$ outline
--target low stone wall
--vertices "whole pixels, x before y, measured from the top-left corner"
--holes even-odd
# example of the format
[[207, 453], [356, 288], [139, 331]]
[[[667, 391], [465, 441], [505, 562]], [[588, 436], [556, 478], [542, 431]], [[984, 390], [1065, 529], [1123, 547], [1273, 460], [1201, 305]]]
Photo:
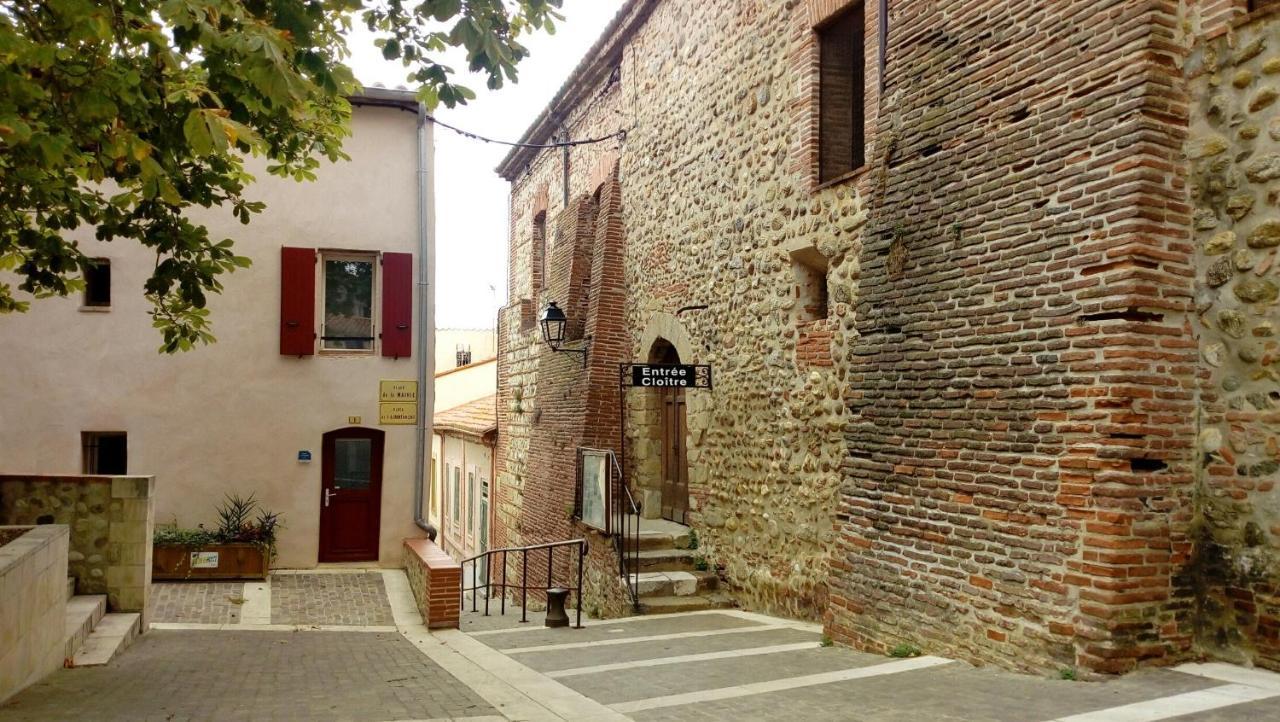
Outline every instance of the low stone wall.
[[416, 602], [424, 623], [429, 628], [459, 628], [460, 610], [461, 566], [433, 542], [427, 539], [405, 539], [404, 544], [404, 567]]
[[146, 603], [151, 580], [155, 482], [153, 476], [25, 475], [0, 475], [0, 524], [19, 525], [61, 524], [71, 529], [67, 573], [76, 578], [76, 592], [80, 594], [106, 594], [111, 610], [141, 612], [144, 630], [147, 623]]
[[69, 530], [62, 524], [26, 528], [0, 527], [0, 703], [62, 666], [65, 640], [66, 589]]

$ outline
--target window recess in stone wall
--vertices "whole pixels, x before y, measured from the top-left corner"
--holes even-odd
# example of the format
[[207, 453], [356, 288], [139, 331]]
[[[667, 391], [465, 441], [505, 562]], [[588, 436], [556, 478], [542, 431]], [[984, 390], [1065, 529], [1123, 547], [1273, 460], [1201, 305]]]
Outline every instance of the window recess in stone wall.
[[859, 2], [815, 28], [819, 52], [819, 135], [818, 174], [820, 183], [836, 181], [865, 165], [865, 3]]
[[533, 224], [531, 268], [532, 268], [532, 289], [535, 294], [547, 286], [547, 257], [546, 211], [541, 211], [534, 217]]
[[795, 308], [795, 317], [798, 322], [806, 323], [828, 318], [829, 306], [827, 279], [828, 265], [827, 260], [815, 247], [811, 246], [790, 252], [794, 280]]

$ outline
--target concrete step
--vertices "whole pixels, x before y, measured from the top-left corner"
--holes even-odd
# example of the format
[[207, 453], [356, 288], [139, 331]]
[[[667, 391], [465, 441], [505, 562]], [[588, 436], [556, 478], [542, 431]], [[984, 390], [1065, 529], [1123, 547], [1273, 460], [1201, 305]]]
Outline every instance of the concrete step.
[[88, 637], [84, 645], [74, 656], [69, 666], [76, 667], [104, 666], [117, 654], [127, 647], [140, 632], [140, 613], [113, 613], [105, 615], [94, 630]]
[[[686, 526], [662, 519], [651, 520], [647, 519], [639, 519], [639, 543], [641, 549], [668, 549], [672, 548], [687, 549], [692, 541], [692, 530]], [[636, 529], [634, 516], [628, 515], [626, 530], [632, 530]]]
[[640, 599], [640, 613], [645, 615], [733, 608], [735, 604], [732, 598], [724, 594], [709, 593], [687, 596], [665, 596], [644, 598]]
[[643, 572], [638, 575], [638, 589], [640, 597], [688, 596], [716, 589], [718, 585], [718, 577], [711, 571], [668, 571], [666, 572]]
[[75, 578], [69, 576], [67, 579], [67, 595], [66, 597], [68, 601], [72, 599], [75, 595]]
[[628, 571], [650, 572], [667, 571], [697, 571], [694, 567], [694, 560], [699, 555], [696, 550], [680, 549], [642, 549], [636, 557], [627, 556]]
[[71, 659], [83, 645], [95, 627], [104, 616], [106, 611], [106, 595], [82, 595], [72, 597], [67, 601], [65, 614], [64, 659]]

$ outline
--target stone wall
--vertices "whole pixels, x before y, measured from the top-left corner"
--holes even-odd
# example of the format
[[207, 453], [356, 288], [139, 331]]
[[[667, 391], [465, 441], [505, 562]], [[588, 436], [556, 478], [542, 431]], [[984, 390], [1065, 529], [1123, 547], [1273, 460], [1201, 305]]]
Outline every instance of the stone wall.
[[1197, 43], [1186, 65], [1192, 96], [1190, 138], [1186, 150], [1192, 168], [1190, 188], [1195, 207], [1196, 307], [1192, 325], [1199, 341], [1200, 408], [1196, 418], [1198, 434], [1192, 555], [1178, 582], [1193, 602], [1193, 623], [1198, 645], [1214, 655], [1280, 669], [1280, 502], [1274, 483], [1280, 468], [1280, 351], [1276, 249], [1280, 244], [1280, 193], [1275, 182], [1280, 173], [1280, 16], [1268, 12]]
[[[658, 339], [676, 347], [681, 362], [713, 365], [716, 388], [687, 391], [690, 515], [707, 557], [723, 568], [728, 586], [755, 608], [817, 619], [825, 605], [826, 574], [845, 414], [828, 341], [850, 329], [859, 227], [866, 220], [856, 190], [863, 177], [819, 191], [807, 164], [813, 109], [800, 106], [815, 93], [812, 82], [797, 83], [790, 66], [808, 66], [813, 49], [798, 28], [810, 18], [807, 4], [745, 1], [732, 3], [629, 3], [622, 15], [640, 17], [633, 34], [611, 47], [587, 77], [584, 101], [566, 109], [565, 128], [574, 139], [628, 130], [625, 141], [577, 147], [569, 154], [569, 214], [565, 213], [560, 152], [533, 153], [512, 173], [511, 304], [504, 312], [500, 335], [499, 511], [508, 543], [530, 543], [572, 533], [564, 511], [573, 504], [573, 490], [548, 454], [569, 456], [577, 441], [558, 409], [577, 395], [601, 422], [589, 424], [599, 446], [618, 450], [616, 369], [593, 377], [588, 385], [567, 387], [552, 380], [562, 373], [582, 376], [574, 358], [553, 355], [540, 344], [533, 317], [548, 301], [565, 298], [555, 286], [555, 255], [570, 233], [563, 218], [573, 217], [616, 163], [618, 182], [618, 235], [625, 245], [620, 277], [591, 276], [592, 288], [617, 284], [612, 300], [604, 296], [594, 312], [619, 321], [606, 347], [600, 326], [592, 330], [592, 360], [645, 362]], [[626, 473], [637, 490], [659, 487], [650, 391], [627, 391]], [[816, 248], [829, 263], [827, 328], [807, 329], [797, 320], [792, 252]], [[552, 289], [534, 289], [535, 216], [546, 211]], [[536, 526], [554, 516], [563, 520], [557, 528]], [[676, 314], [683, 306], [708, 305], [708, 309]], [[616, 596], [604, 608], [627, 608]], [[555, 439], [565, 447], [545, 449]]]
[[30, 525], [43, 524], [61, 524], [70, 527], [70, 541], [68, 574], [76, 578], [76, 594], [107, 594], [109, 607], [114, 611], [134, 611], [143, 613], [143, 630], [147, 622], [147, 600], [151, 580], [152, 540], [154, 517], [155, 479], [149, 476], [110, 477], [97, 476], [0, 475], [0, 524]]
[[64, 525], [46, 525], [32, 528], [0, 527], [0, 703], [62, 666], [65, 649], [67, 562], [69, 531]]

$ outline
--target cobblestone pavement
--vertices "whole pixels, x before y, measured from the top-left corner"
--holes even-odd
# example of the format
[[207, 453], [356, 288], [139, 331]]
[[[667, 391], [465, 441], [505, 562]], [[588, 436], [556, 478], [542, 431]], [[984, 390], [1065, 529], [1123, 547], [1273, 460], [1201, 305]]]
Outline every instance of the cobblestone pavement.
[[493, 715], [495, 710], [479, 696], [427, 658], [399, 634], [357, 632], [182, 631], [151, 630], [106, 667], [61, 670], [23, 692], [0, 709], [3, 722], [67, 720], [122, 721], [344, 720], [375, 722]]
[[152, 622], [177, 623], [235, 624], [240, 621], [244, 584], [239, 582], [175, 582], [171, 583], [153, 583], [149, 602]]
[[[1223, 665], [1190, 665], [1177, 670], [1154, 669], [1103, 681], [1075, 681], [1015, 674], [934, 657], [896, 659], [822, 645], [817, 627], [738, 612], [711, 612], [592, 623], [582, 629], [551, 630], [486, 620], [476, 622], [471, 638], [542, 677], [544, 685], [551, 683], [581, 695], [601, 710], [643, 722], [713, 720], [939, 720], [1111, 722], [1118, 720], [1176, 720], [1180, 722], [1231, 722], [1280, 719], [1280, 676]], [[537, 701], [537, 689], [525, 690]]]
[[271, 623], [278, 624], [385, 626], [394, 624], [391, 607], [388, 601], [382, 575], [378, 572], [272, 574], [270, 578], [271, 594]]

